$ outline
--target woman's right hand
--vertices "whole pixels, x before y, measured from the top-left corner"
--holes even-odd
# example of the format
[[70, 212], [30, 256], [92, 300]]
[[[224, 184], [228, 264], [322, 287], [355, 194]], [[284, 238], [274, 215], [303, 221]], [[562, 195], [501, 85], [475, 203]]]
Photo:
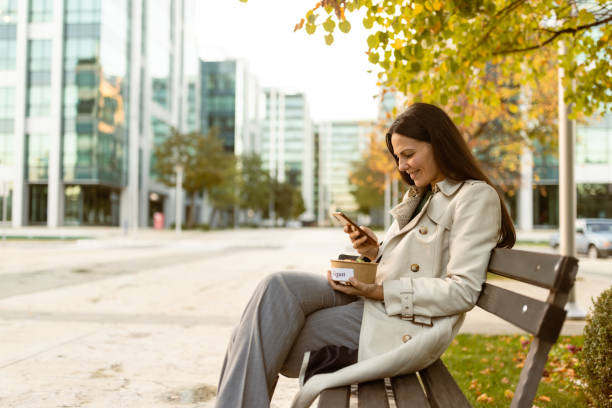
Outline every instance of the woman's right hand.
[[378, 239], [374, 232], [368, 227], [361, 226], [359, 227], [377, 243], [375, 245], [366, 239], [368, 238], [355, 228], [346, 224], [343, 231], [348, 234], [354, 247], [360, 255], [367, 257], [374, 262], [378, 254], [379, 247], [378, 243]]

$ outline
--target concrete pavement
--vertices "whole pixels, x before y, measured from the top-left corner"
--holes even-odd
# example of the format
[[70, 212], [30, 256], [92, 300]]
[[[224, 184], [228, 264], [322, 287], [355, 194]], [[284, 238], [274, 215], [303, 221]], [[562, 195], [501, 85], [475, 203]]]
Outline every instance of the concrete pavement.
[[[352, 248], [339, 228], [331, 229], [288, 229], [217, 231], [204, 233], [184, 232], [180, 237], [169, 231], [143, 231], [126, 237], [120, 230], [98, 230], [96, 239], [69, 241], [6, 241], [0, 248], [0, 407], [210, 407], [225, 348], [231, 331], [256, 284], [268, 273], [280, 270], [299, 270], [321, 273], [327, 269], [329, 259], [341, 252], [350, 253]], [[612, 284], [612, 260], [581, 260], [581, 266], [577, 288], [577, 303], [586, 310], [592, 298]], [[474, 309], [469, 314], [461, 331], [483, 333], [514, 333], [520, 331], [486, 312]], [[298, 388], [295, 380], [281, 378], [272, 405], [285, 408]], [[568, 334], [580, 334], [585, 322], [567, 322], [563, 331]], [[494, 284], [521, 289], [509, 280], [499, 280]], [[545, 291], [534, 291], [527, 294], [536, 297], [545, 297]]]

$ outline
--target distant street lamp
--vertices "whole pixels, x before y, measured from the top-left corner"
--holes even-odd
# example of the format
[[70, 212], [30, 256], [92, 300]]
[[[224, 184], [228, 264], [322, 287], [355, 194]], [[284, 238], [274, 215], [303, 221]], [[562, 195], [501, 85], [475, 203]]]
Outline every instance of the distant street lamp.
[[176, 205], [175, 226], [175, 230], [177, 234], [181, 234], [182, 220], [182, 193], [183, 175], [184, 169], [182, 165], [175, 165], [176, 179]]
[[[565, 90], [563, 83], [564, 72], [563, 68], [559, 68], [558, 83], [559, 134], [559, 218], [560, 254], [563, 255], [576, 257], [575, 236], [576, 200], [576, 187], [574, 170], [575, 150], [575, 121], [569, 119], [568, 115], [571, 109], [564, 101]], [[586, 314], [576, 302], [576, 289], [575, 284], [570, 292], [566, 308], [568, 319], [585, 320]], [[565, 44], [560, 42], [560, 54], [565, 54]]]

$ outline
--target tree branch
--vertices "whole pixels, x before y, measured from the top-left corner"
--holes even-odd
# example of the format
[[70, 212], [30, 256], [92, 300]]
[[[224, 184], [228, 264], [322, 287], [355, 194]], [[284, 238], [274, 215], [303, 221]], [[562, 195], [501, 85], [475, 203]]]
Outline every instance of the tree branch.
[[581, 31], [604, 24], [608, 22], [612, 21], [612, 15], [603, 20], [597, 21], [593, 23], [581, 26], [574, 28], [568, 28], [554, 32], [554, 34], [543, 42], [529, 47], [523, 48], [518, 48], [494, 52], [493, 55], [505, 55], [530, 51], [536, 49], [541, 48], [555, 40], [558, 37], [563, 34], [571, 33], [574, 34]]

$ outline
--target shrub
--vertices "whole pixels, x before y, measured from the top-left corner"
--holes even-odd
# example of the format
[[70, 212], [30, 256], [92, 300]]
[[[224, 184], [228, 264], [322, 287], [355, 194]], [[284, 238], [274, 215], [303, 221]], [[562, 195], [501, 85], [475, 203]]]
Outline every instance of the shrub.
[[591, 312], [587, 318], [587, 323], [584, 330], [584, 343], [581, 355], [582, 362], [579, 371], [586, 384], [585, 392], [596, 408], [612, 408], [612, 285], [598, 297], [593, 304]]

